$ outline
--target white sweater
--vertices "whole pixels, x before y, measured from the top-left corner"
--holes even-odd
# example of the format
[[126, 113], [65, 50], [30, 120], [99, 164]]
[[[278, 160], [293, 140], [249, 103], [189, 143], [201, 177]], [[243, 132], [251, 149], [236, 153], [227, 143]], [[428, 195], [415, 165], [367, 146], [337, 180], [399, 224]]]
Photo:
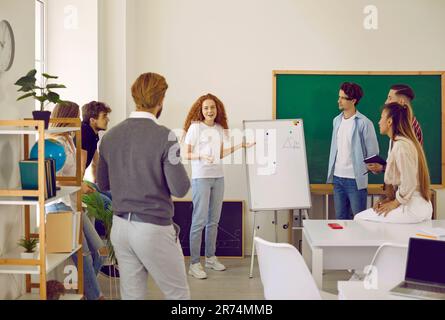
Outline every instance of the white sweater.
[[402, 204], [406, 204], [411, 198], [414, 192], [420, 190], [418, 171], [418, 154], [414, 143], [410, 140], [404, 137], [396, 137], [391, 151], [388, 158], [384, 179], [385, 184], [390, 184], [398, 187], [396, 194], [396, 199]]

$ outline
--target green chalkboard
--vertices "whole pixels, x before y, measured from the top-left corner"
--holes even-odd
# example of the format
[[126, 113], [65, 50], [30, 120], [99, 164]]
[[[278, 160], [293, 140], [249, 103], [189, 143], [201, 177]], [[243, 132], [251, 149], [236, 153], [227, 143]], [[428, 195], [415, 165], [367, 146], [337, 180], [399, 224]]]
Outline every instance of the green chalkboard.
[[[339, 88], [342, 82], [348, 81], [357, 83], [363, 88], [364, 96], [358, 106], [358, 110], [370, 119], [374, 124], [378, 139], [381, 155], [386, 159], [388, 148], [388, 137], [380, 135], [378, 125], [381, 109], [386, 99], [390, 86], [394, 84], [401, 83], [410, 85], [416, 93], [416, 97], [413, 102], [413, 110], [422, 128], [424, 137], [424, 148], [429, 166], [432, 184], [442, 185], [442, 114], [444, 106], [442, 94], [444, 85], [445, 73], [438, 72], [420, 73], [381, 73], [375, 72], [362, 74], [355, 72], [348, 73], [320, 72], [313, 72], [274, 71], [274, 104], [275, 118], [284, 119], [303, 118], [310, 180], [310, 184], [322, 184], [326, 183], [333, 118], [340, 113], [337, 102]], [[370, 175], [369, 183], [374, 184], [383, 183], [383, 175]]]

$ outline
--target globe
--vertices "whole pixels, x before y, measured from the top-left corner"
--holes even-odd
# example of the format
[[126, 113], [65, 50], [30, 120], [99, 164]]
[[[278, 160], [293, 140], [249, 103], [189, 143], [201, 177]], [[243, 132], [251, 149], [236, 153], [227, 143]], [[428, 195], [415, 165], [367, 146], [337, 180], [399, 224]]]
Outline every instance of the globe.
[[[44, 154], [45, 159], [54, 159], [55, 163], [56, 171], [58, 171], [63, 168], [66, 160], [66, 155], [65, 150], [62, 144], [55, 140], [50, 139], [46, 139], [44, 143], [45, 155]], [[38, 159], [38, 143], [35, 143], [31, 150], [30, 155], [30, 159]]]

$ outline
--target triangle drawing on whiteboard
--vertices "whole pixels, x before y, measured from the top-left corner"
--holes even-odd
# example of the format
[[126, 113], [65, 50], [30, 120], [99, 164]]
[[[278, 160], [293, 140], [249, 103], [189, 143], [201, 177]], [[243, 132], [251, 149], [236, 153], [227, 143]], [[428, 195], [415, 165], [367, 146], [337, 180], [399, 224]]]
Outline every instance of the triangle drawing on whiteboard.
[[296, 149], [300, 148], [300, 143], [293, 138], [292, 137], [288, 137], [286, 141], [283, 146], [284, 149]]

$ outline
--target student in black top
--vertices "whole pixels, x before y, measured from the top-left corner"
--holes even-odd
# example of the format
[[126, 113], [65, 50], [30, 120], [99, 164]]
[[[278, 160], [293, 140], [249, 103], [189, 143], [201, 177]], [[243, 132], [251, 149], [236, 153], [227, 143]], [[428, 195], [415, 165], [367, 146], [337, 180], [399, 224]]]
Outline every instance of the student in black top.
[[[81, 169], [82, 178], [84, 178], [85, 172], [88, 167], [92, 165], [92, 183], [82, 184], [89, 189], [82, 192], [89, 193], [98, 191], [100, 195], [105, 207], [111, 207], [111, 200], [112, 198], [111, 193], [99, 190], [96, 184], [96, 170], [99, 157], [97, 147], [99, 139], [98, 132], [106, 130], [109, 122], [108, 114], [112, 111], [110, 107], [104, 103], [95, 101], [91, 101], [82, 107], [82, 117], [81, 134], [82, 138], [81, 145]], [[102, 225], [99, 230], [105, 230], [103, 223], [96, 221], [96, 224]], [[98, 232], [102, 235], [102, 232]]]
[[96, 179], [96, 171], [98, 160], [98, 155], [97, 146], [99, 139], [98, 132], [106, 130], [109, 122], [108, 114], [112, 111], [110, 107], [104, 103], [95, 101], [93, 101], [86, 104], [82, 107], [82, 129], [81, 127], [82, 141], [81, 159], [82, 177], [87, 169], [92, 163], [92, 169], [93, 183]]

